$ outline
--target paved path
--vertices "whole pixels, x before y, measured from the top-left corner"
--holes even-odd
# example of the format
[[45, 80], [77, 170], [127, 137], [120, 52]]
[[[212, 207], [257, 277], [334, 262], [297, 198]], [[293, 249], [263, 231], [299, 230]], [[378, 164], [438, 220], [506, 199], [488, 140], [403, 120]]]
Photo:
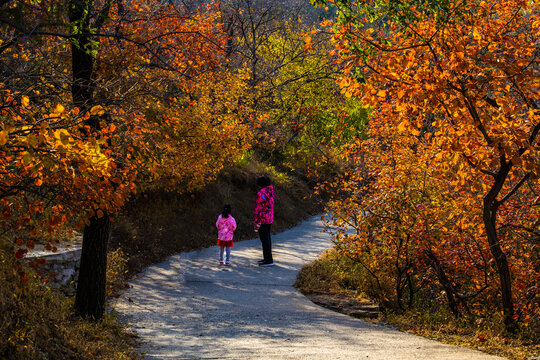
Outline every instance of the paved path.
[[322, 308], [312, 303], [292, 287], [298, 271], [303, 264], [314, 259], [330, 245], [328, 234], [319, 232], [323, 229], [322, 223], [315, 218], [273, 237], [275, 268], [260, 268], [255, 264], [261, 256], [260, 242], [256, 240], [237, 242], [233, 247], [230, 267], [219, 266], [217, 261], [218, 247], [174, 255], [163, 263], [150, 267], [132, 283], [133, 287], [125, 292], [115, 306], [121, 318], [139, 333], [144, 343], [141, 349], [149, 359], [301, 359], [318, 360], [358, 359], [405, 360], [428, 359], [477, 360], [498, 358], [472, 350], [448, 345], [391, 329], [385, 326], [369, 323]]

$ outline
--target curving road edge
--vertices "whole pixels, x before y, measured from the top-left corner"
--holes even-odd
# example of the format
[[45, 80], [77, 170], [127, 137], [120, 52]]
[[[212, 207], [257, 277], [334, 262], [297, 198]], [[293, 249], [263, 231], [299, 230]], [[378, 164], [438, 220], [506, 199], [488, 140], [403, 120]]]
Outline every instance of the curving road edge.
[[500, 358], [469, 349], [445, 344], [399, 331], [383, 325], [369, 323], [325, 309], [314, 304], [292, 287], [301, 266], [317, 257], [331, 245], [329, 234], [321, 232], [323, 225], [317, 216], [294, 228], [273, 237], [275, 267], [261, 268], [256, 265], [261, 256], [260, 241], [256, 239], [234, 243], [230, 268], [218, 265], [218, 247], [174, 255], [164, 262], [147, 269], [137, 277], [114, 305], [120, 319], [139, 334], [143, 342], [140, 350], [150, 359], [332, 359], [398, 359], [402, 360], [443, 359], [487, 360]]

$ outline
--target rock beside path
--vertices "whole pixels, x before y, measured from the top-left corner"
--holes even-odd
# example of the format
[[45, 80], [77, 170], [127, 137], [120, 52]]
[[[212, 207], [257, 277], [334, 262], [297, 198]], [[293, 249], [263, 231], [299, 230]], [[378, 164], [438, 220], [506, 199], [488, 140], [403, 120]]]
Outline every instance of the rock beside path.
[[316, 304], [323, 307], [345, 314], [359, 318], [376, 318], [379, 316], [380, 312], [379, 306], [370, 302], [362, 301], [345, 297], [341, 297], [329, 294], [317, 294], [306, 294], [306, 297]]

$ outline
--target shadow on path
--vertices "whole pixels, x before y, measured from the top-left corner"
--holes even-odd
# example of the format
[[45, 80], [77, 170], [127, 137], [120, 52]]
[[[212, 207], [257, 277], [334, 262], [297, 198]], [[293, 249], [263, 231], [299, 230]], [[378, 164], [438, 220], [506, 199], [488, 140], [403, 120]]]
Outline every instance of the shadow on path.
[[261, 254], [260, 243], [257, 239], [235, 243], [231, 257], [232, 267], [218, 266], [218, 247], [174, 255], [163, 263], [148, 268], [117, 301], [115, 308], [120, 314], [120, 318], [139, 333], [144, 343], [141, 349], [148, 359], [397, 359], [497, 359], [492, 356], [464, 348], [451, 346], [397, 331], [385, 326], [369, 323], [322, 308], [312, 303], [292, 287], [301, 266], [317, 257], [331, 245], [328, 234], [320, 232], [324, 227], [318, 218], [314, 218], [286, 232], [273, 236], [275, 267], [261, 268], [255, 265]]

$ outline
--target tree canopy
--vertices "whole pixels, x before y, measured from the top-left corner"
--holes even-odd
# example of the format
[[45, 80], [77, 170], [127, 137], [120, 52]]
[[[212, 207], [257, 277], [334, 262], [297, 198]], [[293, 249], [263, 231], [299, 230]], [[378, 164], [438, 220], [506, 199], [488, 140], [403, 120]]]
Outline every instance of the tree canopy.
[[[335, 240], [371, 269], [385, 299], [389, 290], [401, 307], [404, 293], [409, 292], [409, 304], [428, 278], [434, 292], [442, 290], [454, 313], [486, 311], [485, 305], [499, 302], [507, 328], [514, 331], [516, 318], [529, 322], [531, 313], [538, 313], [538, 206], [539, 182], [538, 133], [540, 129], [538, 59], [538, 5], [527, 1], [486, 2], [441, 1], [434, 2], [414, 1], [397, 2], [383, 1], [333, 1], [338, 11], [337, 20], [325, 22], [334, 29], [335, 50], [345, 68], [339, 84], [346, 96], [357, 97], [372, 108], [366, 141], [357, 141], [355, 162], [349, 174], [336, 183], [345, 190], [333, 205], [339, 225], [356, 227], [357, 235], [342, 234]], [[398, 273], [387, 280], [392, 289], [383, 290], [381, 274]]]

